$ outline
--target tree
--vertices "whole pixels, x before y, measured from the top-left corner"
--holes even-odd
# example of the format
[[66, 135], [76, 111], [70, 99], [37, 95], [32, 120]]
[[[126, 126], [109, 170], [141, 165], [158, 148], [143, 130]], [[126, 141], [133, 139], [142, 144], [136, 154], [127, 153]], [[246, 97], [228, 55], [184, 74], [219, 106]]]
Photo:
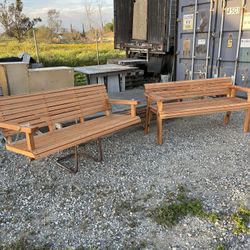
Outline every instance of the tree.
[[49, 30], [50, 28], [51, 34], [51, 38], [55, 37], [54, 36], [59, 34], [62, 30], [62, 21], [60, 19], [60, 12], [55, 9], [50, 9], [47, 14], [48, 20], [47, 19], [48, 25]]
[[50, 39], [51, 35], [51, 32], [49, 28], [45, 26], [40, 26], [40, 27], [36, 29], [36, 34], [37, 40], [41, 42], [41, 41], [46, 42]]
[[84, 0], [83, 5], [84, 3], [84, 8], [87, 20], [88, 20], [89, 28], [91, 30], [93, 30], [93, 22], [92, 17], [95, 12], [95, 10], [93, 6], [93, 1], [89, 0]]
[[114, 30], [114, 23], [113, 22], [111, 23], [106, 23], [104, 26], [104, 31], [107, 32], [113, 32]]
[[29, 31], [30, 30], [34, 27], [37, 22], [41, 22], [41, 18], [37, 18], [31, 19], [23, 14], [23, 4], [21, 0], [16, 0], [15, 3], [7, 4], [7, 0], [4, 0], [4, 2], [0, 4], [0, 22], [4, 28], [6, 34], [10, 37], [16, 38], [19, 42], [22, 41]]
[[97, 0], [97, 5], [99, 17], [100, 19], [101, 27], [102, 31], [104, 29], [103, 14], [103, 7], [105, 3], [104, 0]]
[[82, 29], [81, 36], [82, 38], [86, 38], [86, 36], [84, 24], [82, 24]]

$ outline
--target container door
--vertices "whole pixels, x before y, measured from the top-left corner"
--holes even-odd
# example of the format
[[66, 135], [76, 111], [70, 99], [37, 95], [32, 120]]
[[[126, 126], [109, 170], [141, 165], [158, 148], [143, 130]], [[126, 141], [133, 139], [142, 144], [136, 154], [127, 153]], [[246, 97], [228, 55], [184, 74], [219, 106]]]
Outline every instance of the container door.
[[133, 13], [133, 22], [132, 35], [132, 39], [135, 40], [146, 41], [147, 39], [147, 22], [148, 4], [148, 0], [134, 0]]
[[219, 77], [228, 76], [232, 78], [235, 84], [243, 86], [250, 87], [250, 74], [249, 70], [250, 66], [250, 3], [245, 0], [232, 0], [228, 1], [224, 0], [220, 0], [220, 9], [218, 10], [219, 20], [219, 24], [217, 27], [219, 35], [219, 38], [217, 39], [218, 47], [216, 51], [216, 61], [214, 62], [213, 77]]
[[180, 0], [179, 3], [178, 31], [177, 64], [177, 74], [176, 76], [177, 80], [188, 80], [197, 79], [210, 78], [212, 74], [212, 60], [214, 41], [212, 34], [215, 30], [215, 28], [217, 1], [209, 0]]
[[132, 30], [132, 22], [133, 14], [132, 12], [133, 0], [125, 0], [127, 1], [121, 0], [114, 0], [114, 23], [115, 43], [115, 48], [120, 49], [124, 49], [125, 47], [125, 43], [126, 43], [130, 42], [131, 38]]
[[[169, 21], [171, 21], [171, 17], [170, 19], [167, 12], [171, 9], [168, 9], [168, 0], [152, 0], [147, 4], [149, 4], [148, 23], [148, 43], [153, 45], [153, 47], [157, 46], [157, 50], [163, 51], [164, 49], [163, 47], [166, 39], [167, 39], [168, 34], [166, 34], [169, 25]], [[175, 12], [173, 8], [173, 5], [172, 7], [172, 11]]]

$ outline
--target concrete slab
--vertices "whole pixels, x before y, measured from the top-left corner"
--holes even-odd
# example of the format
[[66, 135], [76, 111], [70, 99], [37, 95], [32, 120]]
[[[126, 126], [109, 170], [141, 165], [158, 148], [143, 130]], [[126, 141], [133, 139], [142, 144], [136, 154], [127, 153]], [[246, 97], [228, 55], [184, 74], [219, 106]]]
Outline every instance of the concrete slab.
[[[140, 88], [133, 89], [129, 90], [124, 91], [126, 92], [114, 93], [109, 93], [109, 98], [114, 99], [120, 99], [133, 100], [131, 99], [137, 100], [141, 102], [139, 106], [138, 104], [138, 108], [141, 108], [146, 107], [146, 99], [144, 95], [144, 88], [142, 87]], [[130, 106], [124, 105], [113, 105], [112, 110], [114, 112], [122, 112], [130, 110]]]

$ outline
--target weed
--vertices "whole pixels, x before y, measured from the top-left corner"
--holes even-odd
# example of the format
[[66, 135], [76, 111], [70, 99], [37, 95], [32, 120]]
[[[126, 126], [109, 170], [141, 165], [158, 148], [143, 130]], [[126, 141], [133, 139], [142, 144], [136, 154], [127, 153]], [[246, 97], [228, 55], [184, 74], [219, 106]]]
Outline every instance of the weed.
[[188, 215], [202, 217], [205, 215], [201, 201], [197, 199], [189, 199], [186, 194], [185, 190], [181, 187], [179, 190], [178, 195], [177, 193], [176, 201], [171, 204], [164, 205], [161, 207], [156, 209], [155, 213], [156, 215], [156, 221], [160, 224], [168, 226], [173, 226], [177, 224], [182, 218]]
[[138, 250], [145, 249], [147, 246], [147, 242], [146, 240], [142, 240], [138, 241], [132, 240], [133, 241], [125, 242], [125, 249], [134, 250]]
[[250, 220], [250, 210], [245, 207], [241, 206], [238, 211], [238, 212], [232, 215], [231, 218], [235, 226], [234, 233], [237, 234], [245, 233], [246, 234], [250, 234], [250, 226], [249, 228]]
[[214, 249], [219, 250], [226, 250], [227, 249], [225, 245], [224, 244], [220, 244]]
[[167, 226], [173, 226], [177, 224], [181, 219], [188, 215], [197, 217], [204, 218], [210, 221], [215, 222], [219, 219], [219, 215], [214, 213], [209, 213], [204, 210], [202, 202], [198, 199], [194, 199], [188, 198], [187, 193], [187, 192], [183, 186], [178, 187], [178, 192], [174, 200], [174, 194], [171, 195], [170, 204], [166, 204], [162, 206], [157, 208], [153, 213], [153, 214], [155, 218], [158, 223]]

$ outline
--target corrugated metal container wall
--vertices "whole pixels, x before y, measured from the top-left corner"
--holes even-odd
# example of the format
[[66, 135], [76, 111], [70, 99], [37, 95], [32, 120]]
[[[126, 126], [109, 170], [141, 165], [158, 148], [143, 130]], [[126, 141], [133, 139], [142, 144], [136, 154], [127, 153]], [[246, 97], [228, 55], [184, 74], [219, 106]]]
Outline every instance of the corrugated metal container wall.
[[177, 71], [176, 79], [179, 80], [230, 76], [239, 85], [250, 87], [250, 1], [244, 0], [192, 0], [188, 1], [184, 0], [179, 0], [178, 34]]
[[218, 8], [218, 17], [217, 34], [219, 34], [216, 38], [216, 43], [214, 61], [213, 73], [212, 77], [231, 76], [237, 85], [240, 85], [250, 87], [250, 26], [250, 2], [245, 0], [229, 0], [231, 1], [220, 0]]
[[215, 10], [216, 6], [215, 1], [205, 0], [195, 0], [180, 0], [179, 3], [178, 18], [177, 59], [177, 65], [176, 80], [185, 80], [205, 78], [211, 76], [211, 72], [213, 51], [214, 42], [212, 38], [212, 34], [215, 30], [216, 14]]
[[177, 0], [114, 0], [114, 9], [115, 15], [114, 19], [115, 29], [115, 48], [144, 50], [148, 50], [152, 52], [168, 52], [171, 47], [175, 45], [176, 25], [176, 12]]

